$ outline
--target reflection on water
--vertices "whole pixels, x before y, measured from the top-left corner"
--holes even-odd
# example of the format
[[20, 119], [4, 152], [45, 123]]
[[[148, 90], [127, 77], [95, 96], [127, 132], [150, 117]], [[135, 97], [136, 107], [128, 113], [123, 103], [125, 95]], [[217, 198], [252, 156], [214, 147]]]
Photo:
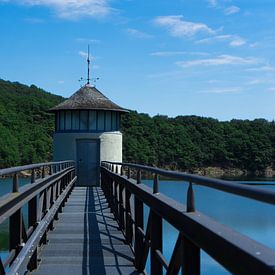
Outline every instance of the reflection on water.
[[[212, 189], [199, 186], [194, 186], [196, 210], [197, 210], [223, 224], [229, 226], [235, 230], [246, 235], [255, 240], [275, 250], [275, 212], [274, 206], [258, 202]], [[160, 192], [180, 202], [186, 203], [186, 197], [188, 185], [187, 183], [176, 181], [160, 181]], [[167, 223], [164, 223], [164, 254], [167, 259], [170, 259], [178, 233], [172, 226]], [[202, 274], [216, 275], [217, 274], [229, 274], [211, 258], [206, 253], [202, 253]], [[275, 186], [262, 186], [258, 188], [270, 189], [275, 191]], [[151, 187], [152, 187], [152, 181], [148, 180], [142, 182]]]

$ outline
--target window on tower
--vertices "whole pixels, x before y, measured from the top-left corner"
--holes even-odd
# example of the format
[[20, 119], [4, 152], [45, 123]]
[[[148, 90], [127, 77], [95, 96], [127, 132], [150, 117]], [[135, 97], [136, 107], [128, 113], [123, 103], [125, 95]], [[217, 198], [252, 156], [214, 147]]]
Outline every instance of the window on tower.
[[56, 132], [99, 132], [118, 131], [120, 128], [120, 113], [114, 111], [96, 110], [68, 110], [64, 111], [60, 111], [55, 114], [56, 123]]

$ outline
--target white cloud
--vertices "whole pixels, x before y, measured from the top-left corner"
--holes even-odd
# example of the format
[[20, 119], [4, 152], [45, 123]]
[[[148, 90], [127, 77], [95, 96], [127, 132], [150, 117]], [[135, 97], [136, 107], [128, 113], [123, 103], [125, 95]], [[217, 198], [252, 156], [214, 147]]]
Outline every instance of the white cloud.
[[175, 63], [179, 66], [186, 68], [186, 67], [199, 66], [211, 66], [230, 65], [245, 65], [256, 64], [260, 63], [260, 60], [252, 57], [249, 57], [245, 58], [236, 56], [228, 55], [220, 55], [220, 56], [213, 58], [203, 59], [199, 59], [188, 61], [179, 61]]
[[259, 72], [270, 72], [275, 71], [275, 67], [273, 67], [269, 65], [267, 65], [259, 67], [251, 68], [246, 69], [246, 71], [250, 71], [254, 72], [252, 71]]
[[234, 36], [230, 35], [219, 35], [215, 36], [207, 38], [201, 39], [195, 42], [198, 44], [202, 44], [209, 43], [217, 41], [224, 41], [232, 38]]
[[233, 47], [237, 47], [246, 44], [246, 40], [241, 37], [240, 37], [236, 35], [218, 35], [211, 37], [202, 39], [195, 42], [198, 44], [212, 43], [217, 42], [229, 41], [229, 45]]
[[231, 6], [225, 9], [225, 15], [231, 15], [239, 12], [240, 10], [240, 8], [236, 6]]
[[268, 90], [268, 91], [273, 92], [275, 92], [275, 87], [270, 87]]
[[217, 94], [234, 93], [238, 93], [242, 91], [242, 88], [240, 87], [223, 87], [221, 88], [217, 88], [209, 89], [202, 91], [198, 92], [201, 93], [208, 93]]
[[125, 31], [127, 31], [127, 33], [134, 37], [141, 39], [145, 39], [152, 38], [153, 36], [147, 33], [140, 31], [136, 29], [130, 28], [129, 28]]
[[240, 37], [236, 37], [236, 38], [232, 40], [229, 44], [230, 46], [234, 47], [238, 47], [243, 45], [246, 44], [246, 40]]
[[210, 54], [203, 52], [194, 52], [178, 51], [161, 51], [159, 52], [153, 52], [149, 55], [153, 56], [166, 57], [182, 55], [194, 55], [205, 56]]
[[109, 0], [0, 0], [2, 2], [7, 2], [16, 3], [24, 5], [37, 6], [43, 6], [48, 7], [54, 9], [58, 16], [63, 18], [70, 19], [76, 19], [80, 17], [86, 16], [93, 17], [103, 17], [109, 14], [112, 9], [109, 4]]
[[63, 80], [59, 80], [58, 83], [59, 84], [61, 85], [65, 83], [65, 81]]
[[205, 24], [201, 23], [196, 23], [188, 21], [183, 20], [183, 16], [181, 15], [176, 15], [172, 16], [162, 16], [156, 17], [153, 22], [159, 26], [164, 27], [169, 31], [170, 35], [174, 36], [175, 37], [190, 37], [196, 35], [197, 33], [201, 33], [214, 34], [215, 32], [214, 30], [209, 27]]

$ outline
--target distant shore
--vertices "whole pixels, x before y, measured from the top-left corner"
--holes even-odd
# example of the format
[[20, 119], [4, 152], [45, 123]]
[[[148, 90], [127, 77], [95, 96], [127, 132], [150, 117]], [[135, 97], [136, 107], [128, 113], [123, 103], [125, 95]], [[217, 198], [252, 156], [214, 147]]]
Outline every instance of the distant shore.
[[249, 176], [258, 177], [274, 177], [275, 175], [275, 170], [270, 167], [269, 167], [262, 171], [250, 171], [237, 168], [232, 168], [212, 167], [204, 167], [200, 168], [197, 168], [192, 171], [193, 174], [197, 174], [199, 175], [217, 178], [228, 177], [233, 177], [231, 178], [238, 177], [251, 177]]

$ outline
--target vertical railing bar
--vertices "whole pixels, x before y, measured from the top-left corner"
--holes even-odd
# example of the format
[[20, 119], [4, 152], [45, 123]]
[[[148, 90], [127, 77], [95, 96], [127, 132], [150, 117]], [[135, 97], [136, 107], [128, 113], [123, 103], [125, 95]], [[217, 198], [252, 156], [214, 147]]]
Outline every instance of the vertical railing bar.
[[[193, 243], [182, 235], [182, 274], [185, 275], [199, 275], [200, 273], [200, 248]], [[193, 189], [192, 182], [189, 182], [189, 185], [187, 193], [187, 207], [186, 211], [189, 212], [194, 212], [195, 210], [195, 201]]]
[[143, 202], [136, 196], [134, 196], [134, 207], [135, 227], [135, 245], [134, 249], [135, 253], [135, 267], [138, 268], [141, 257], [143, 242], [143, 237], [140, 233], [139, 228], [143, 230], [144, 228], [144, 213]]
[[131, 171], [129, 166], [127, 170], [127, 178], [130, 179], [131, 175]]
[[18, 175], [16, 172], [13, 176], [13, 187], [12, 192], [15, 193], [19, 192], [19, 186]]
[[159, 250], [162, 254], [163, 246], [163, 240], [162, 219], [158, 214], [153, 211], [152, 210], [151, 221], [151, 235], [150, 233], [151, 239], [151, 274], [163, 274], [163, 267], [161, 262], [159, 261], [158, 256], [156, 251]]
[[42, 166], [42, 178], [45, 178], [45, 166]]
[[159, 179], [158, 174], [155, 174], [154, 177], [153, 188], [153, 192], [154, 194], [158, 194], [159, 192]]
[[130, 202], [131, 192], [126, 188], [125, 192], [126, 200], [126, 204], [125, 208], [126, 208], [125, 214], [126, 226], [126, 242], [131, 245], [132, 245], [133, 231], [132, 221], [131, 214], [131, 207]]
[[189, 182], [189, 184], [187, 194], [187, 212], [194, 212], [195, 210], [195, 201], [193, 189], [192, 182]]
[[31, 176], [31, 183], [35, 183], [35, 169], [32, 169]]
[[141, 182], [141, 170], [138, 170], [137, 173], [137, 184], [140, 184]]
[[14, 213], [14, 214], [10, 216], [9, 223], [9, 249], [10, 251], [14, 249], [16, 250], [16, 254], [17, 256], [19, 252], [21, 247], [22, 241], [22, 215], [21, 208]]
[[119, 183], [119, 210], [120, 226], [121, 230], [124, 230], [124, 212], [123, 197], [123, 187], [122, 183]]

